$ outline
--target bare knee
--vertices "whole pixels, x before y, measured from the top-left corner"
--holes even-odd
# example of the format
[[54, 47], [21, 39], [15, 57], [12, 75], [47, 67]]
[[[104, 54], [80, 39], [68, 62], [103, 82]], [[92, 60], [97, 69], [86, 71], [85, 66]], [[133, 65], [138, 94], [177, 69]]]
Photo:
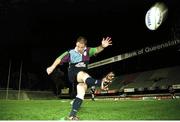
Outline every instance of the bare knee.
[[91, 76], [88, 75], [90, 74], [85, 73], [87, 72], [81, 71], [77, 74], [77, 81], [83, 83], [81, 82], [85, 83], [86, 79]]
[[85, 95], [85, 93], [87, 89], [87, 85], [84, 83], [79, 83], [77, 86], [77, 96], [75, 96], [83, 100]]

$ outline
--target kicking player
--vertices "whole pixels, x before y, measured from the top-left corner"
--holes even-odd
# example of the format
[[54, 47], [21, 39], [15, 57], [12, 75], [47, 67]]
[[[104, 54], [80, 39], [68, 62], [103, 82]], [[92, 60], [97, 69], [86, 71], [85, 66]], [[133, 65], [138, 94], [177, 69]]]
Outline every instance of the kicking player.
[[[112, 41], [110, 37], [103, 38], [100, 46], [96, 47], [87, 47], [87, 39], [84, 37], [81, 36], [77, 39], [75, 48], [65, 52], [62, 54], [57, 58], [56, 59], [51, 66], [46, 69], [48, 75], [52, 73], [55, 68], [59, 65], [61, 65], [64, 63], [69, 62], [68, 75], [69, 80], [73, 83], [77, 83], [77, 95], [72, 105], [72, 109], [70, 113], [69, 118], [71, 120], [77, 120], [76, 114], [81, 105], [84, 98], [85, 93], [88, 87], [94, 86], [98, 86], [102, 88], [100, 89], [106, 90], [108, 87], [108, 83], [111, 82], [111, 81], [106, 78], [106, 77], [101, 80], [98, 80], [93, 78], [86, 72], [88, 63], [89, 63], [90, 57], [95, 55], [101, 52], [107, 47], [111, 45], [112, 45]], [[107, 86], [106, 84], [107, 82]]]

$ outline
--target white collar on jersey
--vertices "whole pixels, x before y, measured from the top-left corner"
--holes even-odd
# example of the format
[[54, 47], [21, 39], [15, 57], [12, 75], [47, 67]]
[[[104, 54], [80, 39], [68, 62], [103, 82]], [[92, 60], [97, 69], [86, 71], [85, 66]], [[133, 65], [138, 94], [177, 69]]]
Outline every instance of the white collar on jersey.
[[[87, 48], [86, 46], [83, 51], [84, 52], [83, 54], [85, 57], [87, 54], [86, 50]], [[81, 55], [82, 55], [82, 54], [77, 51], [77, 47], [76, 46], [74, 50]]]

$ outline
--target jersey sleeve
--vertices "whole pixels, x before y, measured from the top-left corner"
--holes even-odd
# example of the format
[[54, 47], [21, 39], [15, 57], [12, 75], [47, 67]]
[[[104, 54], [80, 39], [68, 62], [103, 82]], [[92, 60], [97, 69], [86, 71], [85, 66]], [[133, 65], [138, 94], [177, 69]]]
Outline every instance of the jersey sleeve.
[[70, 61], [69, 52], [67, 51], [63, 53], [58, 57], [61, 61], [60, 64], [66, 63]]
[[92, 46], [89, 50], [89, 56], [91, 57], [95, 55], [97, 50], [94, 46], [92, 49]]

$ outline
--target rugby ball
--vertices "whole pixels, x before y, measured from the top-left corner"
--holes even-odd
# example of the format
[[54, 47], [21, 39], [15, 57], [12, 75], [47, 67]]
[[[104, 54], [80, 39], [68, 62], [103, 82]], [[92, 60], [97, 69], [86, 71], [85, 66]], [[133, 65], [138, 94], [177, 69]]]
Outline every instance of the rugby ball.
[[159, 2], [157, 3], [150, 8], [147, 12], [145, 18], [145, 23], [148, 29], [153, 30], [154, 30], [158, 29], [161, 24], [162, 24], [165, 19], [167, 15], [168, 10], [167, 6], [163, 3], [159, 3]]

